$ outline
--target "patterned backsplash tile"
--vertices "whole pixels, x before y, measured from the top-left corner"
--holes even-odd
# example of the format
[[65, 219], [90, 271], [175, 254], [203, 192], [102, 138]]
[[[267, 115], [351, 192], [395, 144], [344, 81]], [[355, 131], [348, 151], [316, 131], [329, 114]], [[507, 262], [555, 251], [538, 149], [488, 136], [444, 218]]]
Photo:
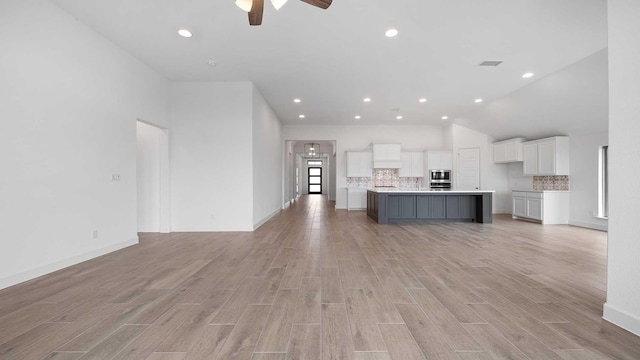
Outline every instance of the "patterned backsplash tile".
[[351, 177], [347, 178], [347, 187], [354, 188], [392, 187], [409, 188], [419, 188], [421, 185], [422, 179], [418, 177], [402, 178], [399, 177], [399, 169], [373, 169], [373, 178], [363, 178]]
[[533, 176], [533, 186], [534, 190], [564, 190], [568, 191], [570, 186], [569, 176]]

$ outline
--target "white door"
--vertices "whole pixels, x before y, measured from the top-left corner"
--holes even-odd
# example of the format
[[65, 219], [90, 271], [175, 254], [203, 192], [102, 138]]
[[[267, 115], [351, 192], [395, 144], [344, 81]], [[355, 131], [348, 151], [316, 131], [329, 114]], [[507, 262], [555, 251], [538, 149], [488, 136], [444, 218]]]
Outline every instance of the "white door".
[[461, 149], [458, 153], [458, 171], [457, 190], [476, 190], [480, 189], [480, 148], [472, 148], [470, 149]]

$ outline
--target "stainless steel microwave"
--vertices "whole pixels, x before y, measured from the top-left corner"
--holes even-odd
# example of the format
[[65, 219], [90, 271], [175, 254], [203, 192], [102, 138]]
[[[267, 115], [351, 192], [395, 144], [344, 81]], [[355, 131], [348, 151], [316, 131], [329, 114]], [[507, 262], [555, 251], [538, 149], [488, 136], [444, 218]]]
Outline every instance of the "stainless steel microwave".
[[431, 183], [444, 182], [451, 182], [451, 170], [431, 170], [429, 171], [430, 177], [430, 181]]

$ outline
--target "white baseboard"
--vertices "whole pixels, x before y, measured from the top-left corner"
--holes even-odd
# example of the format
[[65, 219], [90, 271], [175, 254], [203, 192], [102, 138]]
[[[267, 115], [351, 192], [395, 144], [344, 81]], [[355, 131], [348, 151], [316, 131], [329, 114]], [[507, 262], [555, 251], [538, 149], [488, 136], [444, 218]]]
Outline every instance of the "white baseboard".
[[619, 309], [615, 308], [607, 303], [605, 303], [603, 309], [603, 319], [608, 321], [622, 328], [635, 334], [640, 336], [640, 318], [624, 311]]
[[254, 224], [253, 231], [257, 230], [259, 227], [263, 225], [273, 217], [278, 214], [281, 210], [282, 209], [278, 209], [260, 221], [258, 223]]
[[509, 209], [494, 209], [493, 212], [493, 214], [512, 214], [512, 211]]
[[291, 202], [292, 201], [287, 201], [282, 207], [283, 210], [288, 208], [289, 206], [290, 208]]
[[172, 233], [186, 233], [195, 232], [193, 233], [202, 232], [250, 232], [254, 231], [254, 227], [249, 224], [248, 225], [244, 225], [212, 227], [186, 226], [173, 226], [171, 232]]
[[166, 225], [168, 226], [161, 226], [160, 229], [160, 233], [171, 233], [171, 231], [170, 226]]
[[0, 290], [29, 280], [30, 280], [56, 271], [100, 256], [137, 244], [139, 241], [137, 236], [134, 238], [96, 250], [72, 257], [23, 272], [0, 279]]
[[160, 231], [159, 227], [155, 226], [147, 226], [143, 225], [141, 226], [139, 225], [137, 229], [137, 232], [142, 233], [156, 233]]
[[607, 224], [603, 224], [590, 222], [581, 221], [573, 219], [569, 219], [569, 225], [580, 227], [588, 228], [607, 232], [608, 230], [608, 226]]

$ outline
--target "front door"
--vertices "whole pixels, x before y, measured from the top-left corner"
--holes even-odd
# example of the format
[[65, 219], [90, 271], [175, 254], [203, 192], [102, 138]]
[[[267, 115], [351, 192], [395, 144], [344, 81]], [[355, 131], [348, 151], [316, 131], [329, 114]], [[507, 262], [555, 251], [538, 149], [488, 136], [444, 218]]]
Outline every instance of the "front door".
[[308, 167], [308, 194], [322, 194], [322, 167]]

